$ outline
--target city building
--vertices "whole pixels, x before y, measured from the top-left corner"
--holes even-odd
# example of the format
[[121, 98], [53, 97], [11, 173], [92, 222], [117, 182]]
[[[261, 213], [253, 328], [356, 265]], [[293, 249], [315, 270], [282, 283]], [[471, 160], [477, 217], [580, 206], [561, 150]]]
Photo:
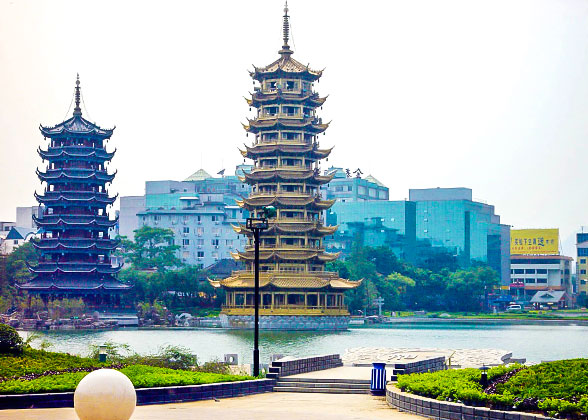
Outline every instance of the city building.
[[[510, 294], [514, 300], [524, 303], [540, 303], [545, 294], [540, 292], [550, 291], [555, 292], [564, 292], [557, 300], [565, 301], [565, 306], [572, 306], [573, 290], [571, 267], [573, 261], [571, 257], [560, 255], [559, 248], [559, 229], [512, 229], [511, 233]], [[534, 296], [538, 297], [533, 301], [532, 300]]]
[[223, 170], [221, 177], [213, 177], [201, 168], [183, 181], [146, 181], [144, 196], [121, 197], [120, 207], [119, 234], [132, 240], [136, 229], [142, 226], [149, 226], [170, 229], [174, 232], [176, 245], [181, 246], [177, 256], [185, 263], [203, 268], [208, 268], [223, 259], [231, 259], [231, 252], [244, 248], [247, 238], [243, 235], [237, 234], [232, 226], [243, 222], [248, 215], [247, 211], [237, 206], [237, 201], [248, 194], [249, 186], [241, 182], [237, 176], [251, 169], [249, 165], [239, 165], [235, 171], [235, 175], [225, 175]]
[[389, 189], [374, 177], [370, 175], [364, 178], [361, 177], [362, 173], [358, 168], [353, 175], [350, 169], [346, 169], [331, 167], [325, 171], [325, 175], [332, 175], [333, 179], [328, 183], [321, 186], [321, 192], [325, 198], [329, 200], [333, 199], [337, 202], [355, 202], [377, 200], [389, 200]]
[[7, 233], [6, 235], [1, 235], [0, 246], [0, 255], [6, 255], [11, 253], [18, 247], [36, 237], [37, 237], [37, 229], [22, 227], [13, 226]]
[[115, 175], [107, 172], [107, 164], [115, 154], [106, 150], [105, 146], [113, 133], [113, 129], [103, 129], [83, 118], [80, 106], [80, 85], [78, 77], [75, 90], [75, 106], [72, 117], [53, 127], [39, 127], [44, 138], [51, 140], [46, 150], [39, 148], [38, 153], [48, 165], [45, 171], [37, 171], [38, 178], [47, 186], [42, 194], [35, 194], [36, 199], [44, 208], [42, 217], [33, 216], [33, 220], [42, 231], [40, 242], [34, 244], [40, 255], [38, 265], [29, 268], [35, 276], [28, 282], [17, 286], [21, 289], [44, 297], [82, 297], [90, 305], [119, 305], [121, 293], [131, 288], [115, 279], [115, 275], [121, 267], [111, 265], [110, 254], [118, 244], [108, 237], [108, 231], [117, 221], [109, 219], [107, 208], [117, 199], [108, 195], [107, 184], [111, 183]]
[[134, 241], [134, 231], [139, 228], [139, 220], [137, 214], [146, 210], [146, 200], [144, 195], [140, 196], [120, 196], [120, 205], [118, 223], [118, 231], [119, 235], [125, 237], [129, 240]]
[[556, 255], [511, 255], [511, 282], [510, 286], [511, 294], [518, 301], [530, 302], [533, 297], [539, 292], [548, 291], [561, 291], [566, 293], [565, 297], [566, 305], [570, 306], [572, 302], [571, 299], [573, 294], [571, 278], [571, 267], [573, 260], [571, 257]]
[[500, 223], [500, 216], [495, 214], [494, 206], [472, 200], [472, 189], [462, 188], [436, 188], [432, 189], [410, 189], [408, 201], [369, 200], [355, 201], [349, 198], [344, 201], [337, 201], [327, 213], [327, 223], [339, 226], [338, 232], [324, 240], [328, 250], [341, 250], [344, 256], [350, 252], [353, 243], [357, 242], [365, 246], [389, 246], [398, 257], [415, 264], [425, 266], [430, 258], [441, 253], [448, 253], [454, 256], [461, 267], [467, 267], [476, 262], [486, 263], [498, 272], [504, 285], [510, 284], [510, 245], [509, 226]]
[[36, 229], [36, 225], [34, 221], [34, 217], [41, 217], [43, 210], [41, 206], [29, 206], [25, 207], [16, 207], [16, 225], [20, 227], [32, 229]]
[[[323, 237], [334, 233], [336, 227], [324, 226], [322, 212], [333, 205], [334, 201], [321, 198], [320, 187], [334, 180], [334, 174], [322, 175], [319, 168], [320, 161], [329, 156], [331, 149], [320, 149], [317, 137], [329, 127], [316, 114], [316, 108], [326, 102], [312, 88], [322, 75], [322, 71], [316, 71], [292, 58], [293, 53], [289, 45], [289, 18], [286, 6], [283, 24], [283, 43], [279, 58], [268, 66], [254, 69], [251, 73], [255, 85], [253, 96], [246, 102], [256, 110], [256, 116], [243, 128], [254, 137], [252, 147], [247, 146], [241, 155], [255, 162], [251, 171], [243, 174], [242, 180], [251, 186], [251, 194], [237, 203], [249, 211], [252, 217], [261, 217], [265, 206], [275, 206], [278, 214], [269, 220], [269, 228], [260, 235], [260, 327], [268, 329], [347, 329], [349, 314], [343, 302], [344, 291], [357, 287], [360, 283], [340, 279], [337, 273], [325, 272], [325, 263], [336, 259], [339, 254], [326, 252], [323, 245]], [[246, 268], [225, 279], [211, 282], [212, 286], [225, 288], [226, 300], [221, 313], [221, 321], [224, 327], [253, 328], [254, 276], [254, 248], [252, 232], [242, 224], [236, 228], [236, 233], [249, 236], [245, 250], [234, 253], [234, 258], [245, 263]]]
[[577, 251], [577, 263], [576, 267], [577, 287], [577, 293], [580, 294], [586, 295], [588, 291], [588, 245], [588, 233], [581, 232], [576, 235], [577, 239], [576, 243]]
[[409, 189], [409, 200], [416, 203], [416, 239], [428, 241], [433, 247], [443, 247], [456, 255], [460, 267], [467, 267], [473, 262], [485, 263], [496, 270], [499, 274], [503, 285], [509, 285], [510, 226], [501, 224], [499, 215], [495, 214], [495, 207], [472, 199], [472, 190], [468, 188], [432, 188], [428, 189]]

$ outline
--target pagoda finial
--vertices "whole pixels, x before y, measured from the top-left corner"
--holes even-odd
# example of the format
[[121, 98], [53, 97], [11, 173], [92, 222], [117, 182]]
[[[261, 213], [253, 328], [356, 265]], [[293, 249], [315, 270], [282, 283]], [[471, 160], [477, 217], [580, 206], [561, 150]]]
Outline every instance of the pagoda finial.
[[287, 0], [286, 0], [284, 8], [283, 23], [283, 43], [284, 41], [281, 51], [280, 49], [280, 54], [292, 54], [292, 51], [291, 51], [288, 43], [289, 39], [290, 26], [289, 22], [288, 7]]
[[80, 87], [79, 72], [77, 75], [75, 91], [75, 103], [76, 105], [74, 109], [73, 115], [76, 116], [81, 116], [82, 114], [80, 106]]

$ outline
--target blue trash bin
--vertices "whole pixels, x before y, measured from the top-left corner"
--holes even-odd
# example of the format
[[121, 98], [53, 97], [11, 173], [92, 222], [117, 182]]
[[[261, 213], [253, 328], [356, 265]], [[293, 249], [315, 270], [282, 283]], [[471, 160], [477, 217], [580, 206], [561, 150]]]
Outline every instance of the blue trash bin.
[[376, 395], [381, 396], [385, 395], [386, 389], [386, 368], [385, 370], [386, 363], [373, 363], [373, 366], [371, 376], [370, 390], [372, 395]]

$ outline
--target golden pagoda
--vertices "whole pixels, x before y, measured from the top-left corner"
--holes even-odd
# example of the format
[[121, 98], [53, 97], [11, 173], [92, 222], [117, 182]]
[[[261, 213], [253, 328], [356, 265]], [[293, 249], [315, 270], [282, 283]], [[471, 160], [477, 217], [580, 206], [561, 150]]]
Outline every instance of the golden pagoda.
[[[264, 206], [276, 207], [276, 216], [268, 221], [269, 228], [260, 234], [260, 327], [268, 329], [347, 329], [349, 313], [344, 303], [344, 291], [358, 287], [360, 282], [340, 279], [337, 273], [325, 271], [325, 264], [338, 258], [338, 254], [324, 252], [323, 237], [335, 233], [337, 226], [324, 226], [323, 211], [331, 207], [335, 200], [322, 200], [319, 187], [329, 182], [333, 175], [320, 175], [319, 161], [329, 156], [331, 149], [320, 149], [317, 137], [329, 127], [316, 114], [316, 108], [322, 106], [326, 99], [313, 92], [313, 84], [322, 76], [322, 71], [313, 70], [292, 58], [293, 53], [289, 45], [289, 17], [286, 3], [283, 19], [283, 45], [278, 59], [264, 68], [255, 68], [250, 74], [256, 86], [247, 104], [257, 110], [257, 115], [243, 128], [254, 136], [253, 144], [241, 151], [243, 156], [254, 161], [253, 169], [240, 179], [252, 186], [250, 195], [237, 203], [253, 217], [262, 217]], [[252, 328], [254, 304], [254, 252], [253, 233], [243, 225], [233, 226], [237, 233], [247, 235], [250, 240], [244, 251], [233, 253], [234, 258], [245, 263], [246, 269], [233, 273], [231, 277], [218, 281], [211, 281], [212, 286], [225, 288], [226, 300], [221, 313], [222, 326], [237, 328]]]

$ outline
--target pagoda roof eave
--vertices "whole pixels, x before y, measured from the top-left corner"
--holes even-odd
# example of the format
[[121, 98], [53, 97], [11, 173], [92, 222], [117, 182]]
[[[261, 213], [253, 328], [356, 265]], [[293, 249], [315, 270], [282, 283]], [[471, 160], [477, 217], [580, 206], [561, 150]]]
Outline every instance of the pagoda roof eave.
[[75, 153], [69, 149], [73, 149], [70, 147], [52, 148], [55, 149], [59, 149], [59, 151], [55, 150], [55, 151], [49, 149], [47, 150], [43, 150], [39, 147], [37, 151], [40, 157], [45, 160], [57, 159], [63, 156], [77, 158], [93, 158], [99, 161], [110, 161], [114, 156], [117, 149], [112, 152], [108, 152], [102, 149], [85, 148], [87, 153]]
[[[354, 281], [339, 278], [335, 273], [322, 274], [318, 275], [312, 272], [307, 272], [294, 274], [261, 272], [259, 279], [259, 286], [262, 288], [273, 286], [279, 289], [324, 289], [347, 290], [355, 288], [361, 284], [362, 280]], [[216, 288], [235, 289], [249, 289], [254, 288], [254, 278], [253, 273], [247, 272], [242, 272], [222, 280], [208, 280], [211, 285]]]
[[70, 134], [92, 135], [104, 138], [108, 138], [112, 135], [115, 128], [109, 129], [104, 129], [93, 123], [85, 119], [80, 115], [74, 115], [74, 116], [52, 127], [40, 125], [39, 128], [44, 137], [55, 137], [65, 133]]
[[281, 100], [291, 103], [310, 104], [315, 107], [323, 106], [329, 96], [321, 97], [313, 93], [305, 94], [305, 96], [299, 96], [296, 94], [289, 94], [277, 89], [275, 92], [265, 93], [257, 93], [251, 94], [251, 98], [245, 98], [249, 106], [257, 107], [263, 104], [270, 103]]
[[327, 130], [330, 124], [331, 123], [317, 123], [315, 119], [306, 119], [302, 120], [286, 119], [277, 117], [273, 119], [261, 121], [256, 119], [248, 119], [248, 125], [242, 124], [245, 130], [252, 133], [257, 133], [266, 129], [278, 129], [282, 128], [289, 129], [305, 129], [311, 131], [316, 134], [321, 133]]
[[273, 155], [277, 152], [292, 154], [310, 154], [312, 158], [321, 159], [329, 156], [334, 146], [328, 149], [319, 149], [313, 144], [298, 145], [278, 143], [261, 144], [257, 144], [252, 147], [245, 145], [246, 150], [244, 151], [240, 150], [241, 154], [245, 157], [253, 158], [257, 156]]

